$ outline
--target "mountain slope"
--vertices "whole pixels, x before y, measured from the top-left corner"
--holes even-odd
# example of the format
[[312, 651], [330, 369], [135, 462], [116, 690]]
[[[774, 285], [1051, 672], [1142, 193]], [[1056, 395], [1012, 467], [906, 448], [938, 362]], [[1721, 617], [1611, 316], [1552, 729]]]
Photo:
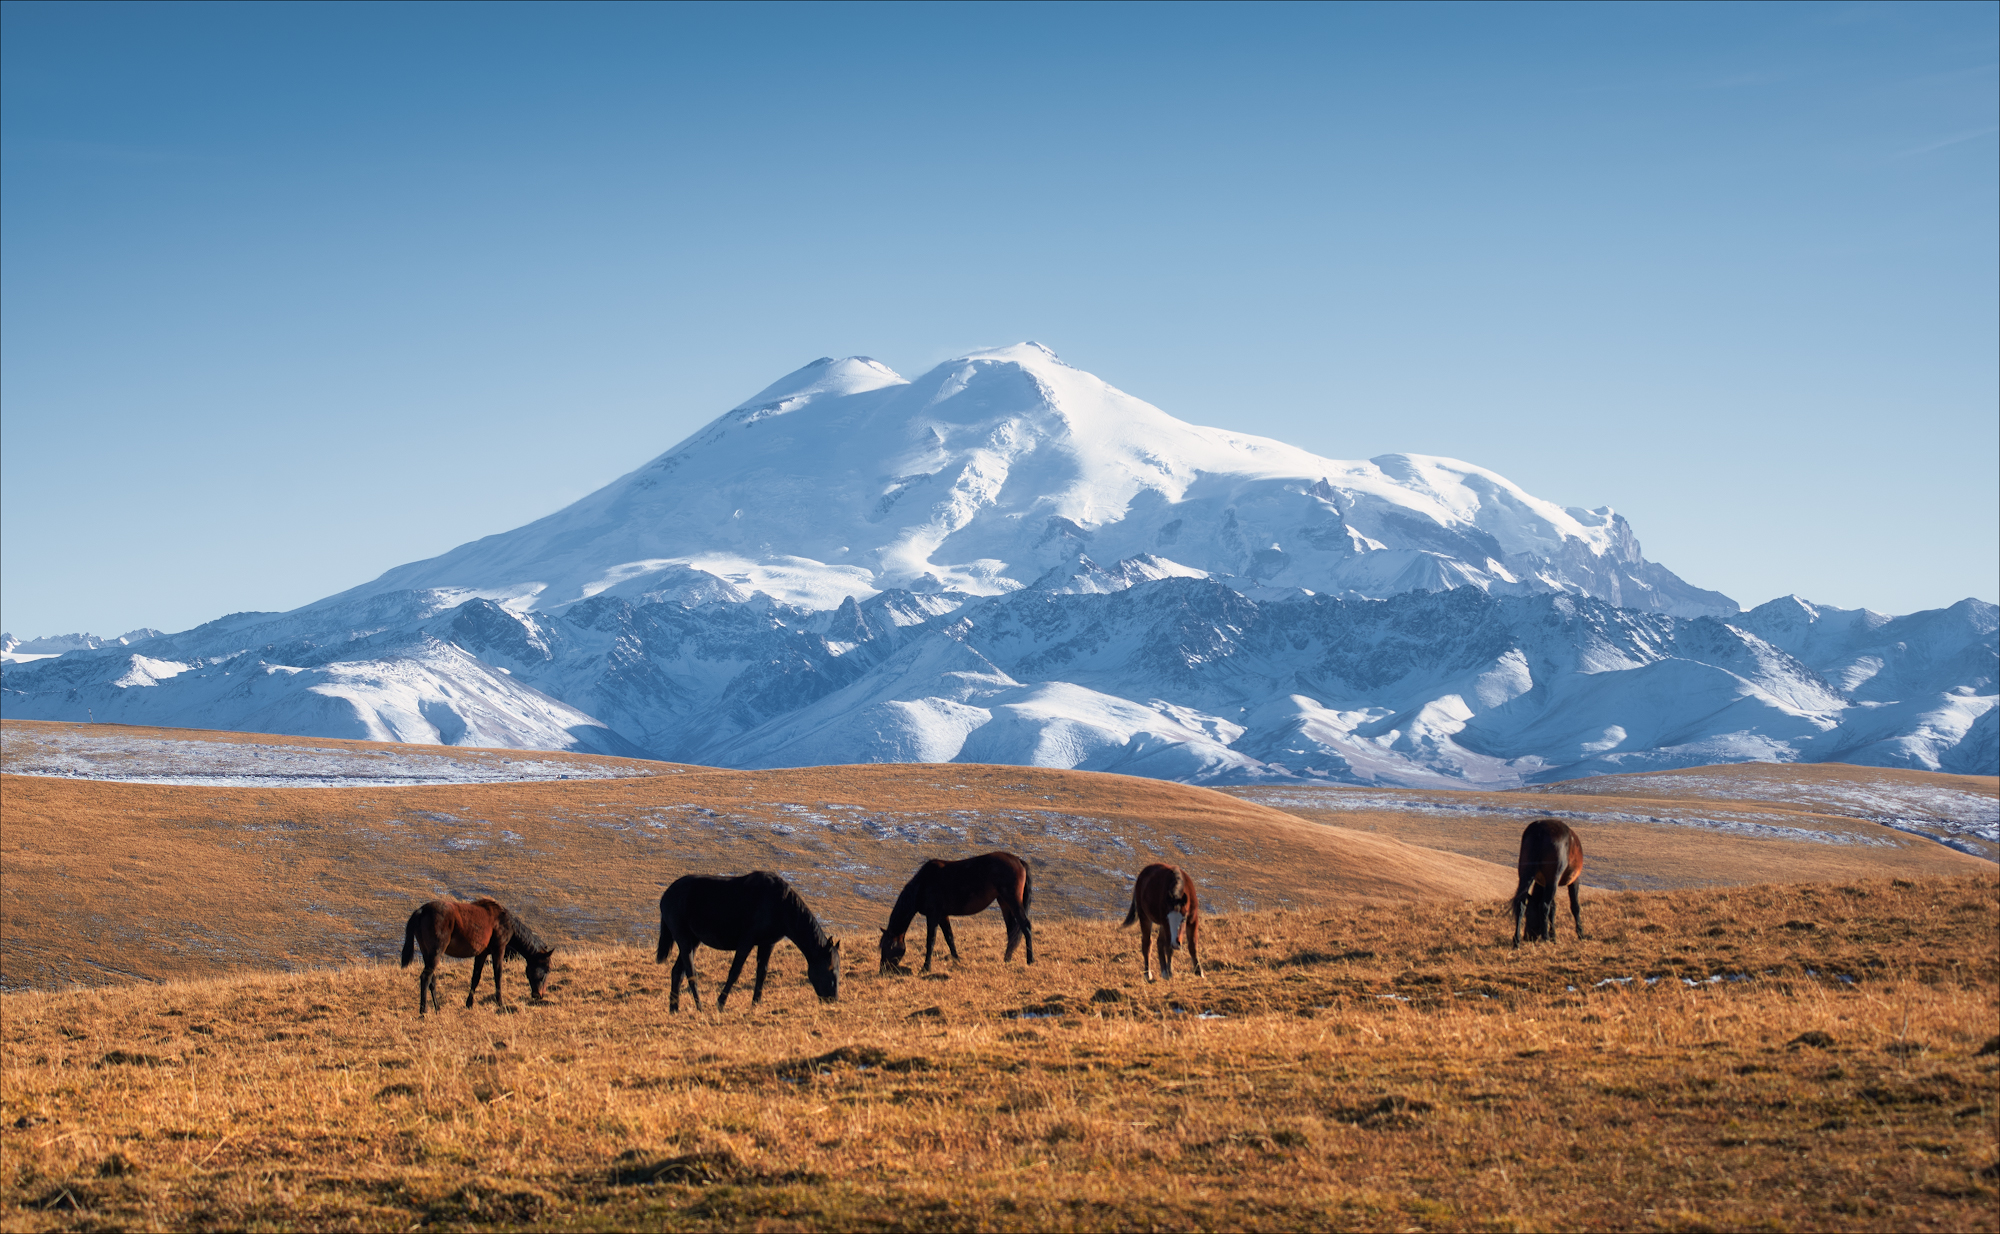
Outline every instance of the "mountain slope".
[[1616, 514], [1557, 508], [1472, 465], [1410, 455], [1340, 463], [1271, 441], [1185, 424], [1027, 344], [953, 360], [910, 382], [871, 360], [819, 361], [769, 387], [649, 464], [566, 509], [288, 613], [237, 613], [188, 631], [78, 649], [0, 668], [0, 709], [8, 717], [193, 726], [424, 743], [578, 750], [734, 767], [909, 761], [1000, 762], [1216, 783], [1285, 781], [1487, 787], [1734, 761], [1832, 761], [1986, 774], [2000, 772], [2000, 651], [1994, 605], [1974, 601], [1900, 618], [1779, 600], [1748, 613], [1648, 562]]
[[554, 515], [392, 572], [328, 601], [330, 605], [401, 590], [464, 592], [524, 609], [554, 609], [603, 593], [637, 601], [682, 596], [705, 575], [718, 596], [760, 590], [784, 602], [820, 610], [895, 588], [995, 595], [1026, 585], [1086, 553], [1102, 562], [1156, 554], [1167, 570], [1371, 597], [1465, 585], [1506, 593], [1564, 591], [1682, 615], [1736, 612], [1729, 598], [1692, 587], [1643, 557], [1626, 521], [1609, 510], [1562, 509], [1485, 470], [1453, 460], [1397, 454], [1362, 463], [1332, 460], [1268, 439], [1186, 424], [1027, 343], [952, 360], [909, 382], [868, 358], [817, 361], [766, 389], [650, 463]]

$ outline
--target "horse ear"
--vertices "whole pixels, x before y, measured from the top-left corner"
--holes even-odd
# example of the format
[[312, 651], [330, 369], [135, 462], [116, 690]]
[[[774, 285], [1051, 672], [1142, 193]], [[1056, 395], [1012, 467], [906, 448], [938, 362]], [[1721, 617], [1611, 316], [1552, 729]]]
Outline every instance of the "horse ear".
[[835, 939], [831, 945], [831, 950], [838, 953], [842, 948], [842, 940]]

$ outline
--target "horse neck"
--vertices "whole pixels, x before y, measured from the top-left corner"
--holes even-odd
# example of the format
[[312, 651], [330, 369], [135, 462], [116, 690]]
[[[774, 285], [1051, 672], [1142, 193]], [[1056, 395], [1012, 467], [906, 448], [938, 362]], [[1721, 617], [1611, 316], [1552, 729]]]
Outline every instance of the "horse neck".
[[831, 952], [831, 939], [815, 915], [799, 901], [789, 905], [784, 933], [815, 966], [824, 965]]
[[923, 881], [925, 873], [921, 872], [908, 883], [900, 894], [892, 909], [886, 931], [892, 937], [905, 934], [918, 912], [922, 894], [919, 884]]
[[505, 954], [527, 958], [542, 952], [544, 948], [538, 936], [508, 910], [502, 909], [499, 914], [499, 922], [510, 934]]

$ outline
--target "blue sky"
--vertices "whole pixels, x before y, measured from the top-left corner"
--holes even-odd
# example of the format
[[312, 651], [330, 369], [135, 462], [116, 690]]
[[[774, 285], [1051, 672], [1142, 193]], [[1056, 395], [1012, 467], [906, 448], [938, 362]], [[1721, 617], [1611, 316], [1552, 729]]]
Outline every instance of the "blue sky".
[[1998, 5], [887, 6], [55, 5], [7, 2], [0, 16], [0, 620], [16, 635], [185, 627], [232, 610], [289, 608], [555, 509], [639, 464], [776, 377], [819, 355], [870, 354], [911, 375], [962, 350], [1031, 338], [1180, 418], [1274, 436], [1339, 459], [1406, 450], [1470, 459], [1560, 503], [1620, 508], [1654, 560], [1748, 605], [1785, 593], [1897, 613], [2000, 593]]

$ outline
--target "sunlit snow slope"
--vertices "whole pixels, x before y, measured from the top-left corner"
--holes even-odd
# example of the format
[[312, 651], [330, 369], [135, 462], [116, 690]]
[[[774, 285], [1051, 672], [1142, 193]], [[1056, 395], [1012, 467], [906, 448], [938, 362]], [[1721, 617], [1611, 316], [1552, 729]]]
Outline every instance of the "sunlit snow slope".
[[818, 361], [768, 388], [654, 461], [567, 509], [289, 613], [238, 613], [175, 635], [76, 642], [75, 650], [0, 668], [5, 715], [447, 744], [582, 750], [736, 767], [901, 761], [1004, 762], [1220, 783], [1298, 780], [1422, 786], [1498, 786], [1733, 761], [1835, 761], [1989, 774], [1999, 771], [1996, 608], [1976, 600], [1899, 618], [1784, 599], [1747, 612], [1649, 562], [1618, 515], [1555, 507], [1472, 465], [1411, 455], [1341, 463], [1271, 441], [1185, 424], [1026, 344], [949, 361], [912, 383], [870, 360]]
[[1499, 594], [1564, 591], [1681, 615], [1735, 613], [1736, 604], [1644, 560], [1626, 522], [1611, 510], [1561, 509], [1480, 468], [1447, 459], [1395, 454], [1364, 463], [1326, 459], [1272, 440], [1187, 424], [1061, 361], [1039, 345], [1023, 344], [948, 361], [912, 383], [868, 358], [818, 361], [774, 384], [649, 464], [551, 517], [393, 571], [328, 603], [399, 590], [451, 589], [545, 611], [602, 593], [631, 598], [762, 591], [783, 602], [819, 609], [893, 588], [997, 594], [1032, 583], [1050, 570], [1151, 555], [1161, 573], [1226, 575], [1243, 584], [1375, 597], [1468, 585]]

